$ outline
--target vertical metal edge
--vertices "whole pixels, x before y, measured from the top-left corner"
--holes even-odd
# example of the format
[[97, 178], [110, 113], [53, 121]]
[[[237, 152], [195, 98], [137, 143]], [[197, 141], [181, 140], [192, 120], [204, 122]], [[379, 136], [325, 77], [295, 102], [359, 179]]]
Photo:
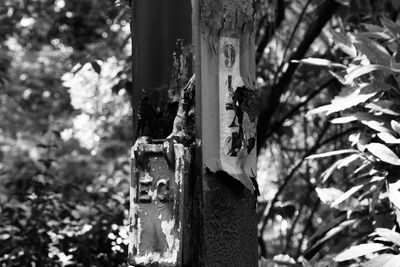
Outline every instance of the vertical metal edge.
[[137, 165], [136, 157], [135, 155], [137, 151], [137, 146], [133, 146], [131, 149], [131, 162], [130, 197], [129, 221], [129, 236], [128, 257], [128, 261], [132, 264], [136, 263], [134, 259], [138, 252], [138, 243], [134, 240], [138, 241], [140, 236], [138, 225], [138, 214], [137, 214], [139, 189], [137, 183], [139, 176]]
[[190, 195], [188, 197], [190, 200], [190, 225], [189, 248], [188, 255], [187, 266], [201, 266], [203, 249], [202, 250], [203, 224], [203, 157], [201, 140], [202, 140], [202, 89], [201, 56], [201, 50], [200, 7], [200, 0], [191, 0], [192, 4], [192, 43], [194, 47], [194, 69], [196, 78], [195, 81], [195, 119], [196, 129], [197, 145], [192, 152], [193, 160], [190, 165], [191, 172], [188, 186]]
[[139, 52], [139, 48], [136, 39], [138, 38], [137, 19], [136, 21], [137, 15], [136, 16], [137, 8], [137, 0], [131, 0], [131, 38], [132, 48], [131, 46], [132, 52], [132, 93], [130, 101], [131, 101], [132, 113], [133, 137], [133, 144], [137, 138], [137, 129], [139, 109], [139, 101], [141, 93], [139, 89], [140, 87], [135, 78], [140, 74], [138, 72], [139, 70], [137, 61]]
[[179, 235], [178, 240], [179, 238], [179, 245], [177, 257], [176, 261], [178, 266], [183, 266], [183, 256], [184, 254], [183, 249], [185, 248], [184, 243], [186, 243], [184, 239], [185, 237], [185, 228], [186, 224], [185, 217], [185, 205], [186, 201], [185, 196], [185, 181], [187, 177], [187, 160], [185, 156], [186, 149], [183, 144], [174, 144], [175, 164], [175, 185], [177, 186], [176, 190], [175, 204], [179, 205], [178, 207], [174, 207], [179, 211], [176, 219], [178, 219], [178, 223]]

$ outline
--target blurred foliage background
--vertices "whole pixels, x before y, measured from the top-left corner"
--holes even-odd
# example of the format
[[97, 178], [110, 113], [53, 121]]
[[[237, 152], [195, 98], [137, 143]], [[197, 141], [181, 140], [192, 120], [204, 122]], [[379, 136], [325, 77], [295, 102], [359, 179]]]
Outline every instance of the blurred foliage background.
[[0, 182], [0, 266], [126, 266], [128, 192], [129, 188], [129, 148], [132, 143], [132, 127], [129, 95], [125, 85], [130, 82], [130, 8], [124, 4], [109, 0], [78, 0], [74, 1], [54, 0], [6, 0], [0, 2]]
[[[400, 4], [397, 0], [370, 1], [366, 0], [258, 0], [256, 18], [258, 29], [256, 34], [257, 80], [261, 93], [259, 133], [260, 152], [258, 178], [261, 194], [258, 199], [260, 266], [360, 266], [369, 260], [368, 266], [377, 266], [394, 259], [400, 251], [399, 220], [400, 197], [398, 191], [400, 119], [399, 96], [399, 62], [400, 28], [398, 19]], [[132, 80], [131, 63], [130, 8], [123, 2], [111, 0], [2, 0], [0, 7], [0, 266], [126, 266], [129, 159], [129, 149], [133, 141], [130, 102]]]

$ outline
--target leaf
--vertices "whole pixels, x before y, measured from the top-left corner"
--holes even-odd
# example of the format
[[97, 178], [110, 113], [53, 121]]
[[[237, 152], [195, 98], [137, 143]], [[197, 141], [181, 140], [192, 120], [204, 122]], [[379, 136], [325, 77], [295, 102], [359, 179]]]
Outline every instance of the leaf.
[[364, 244], [353, 246], [346, 250], [338, 254], [334, 259], [337, 262], [341, 262], [353, 259], [383, 250], [389, 248], [379, 243], [367, 243], [365, 244]]
[[[328, 205], [332, 207], [336, 200], [340, 199], [343, 194], [345, 194], [344, 192], [336, 188], [331, 187], [329, 188], [317, 188], [315, 189], [317, 193], [318, 196], [323, 203]], [[349, 198], [348, 196], [348, 198], [340, 202], [343, 205], [337, 206], [336, 204], [335, 208], [341, 210], [359, 210], [359, 206], [358, 208], [359, 202], [354, 198]], [[344, 203], [342, 203], [346, 200], [348, 200]]]
[[292, 60], [292, 62], [318, 66], [333, 67], [346, 68], [346, 66], [342, 64], [333, 62], [329, 60], [325, 59], [317, 58], [305, 58], [307, 59], [297, 60]]
[[354, 117], [362, 123], [367, 126], [379, 132], [392, 132], [389, 125], [388, 120], [386, 120], [384, 116], [378, 116], [374, 114], [362, 112], [357, 112], [351, 115]]
[[346, 117], [342, 117], [336, 118], [331, 120], [331, 123], [336, 124], [344, 124], [352, 122], [357, 120], [357, 117], [353, 116], [344, 116]]
[[350, 0], [336, 0], [334, 1], [342, 5], [346, 6], [350, 6]]
[[364, 23], [361, 24], [370, 32], [384, 32], [385, 30], [384, 28], [374, 24]]
[[337, 165], [337, 169], [342, 169], [340, 168], [346, 167], [351, 163], [356, 160], [360, 158], [360, 154], [353, 154], [351, 155], [346, 157], [342, 159], [342, 161]]
[[394, 267], [397, 265], [389, 265], [387, 264], [392, 264], [392, 260], [395, 259], [398, 261], [399, 261], [398, 255], [389, 254], [385, 253], [386, 254], [381, 254], [374, 258], [368, 261], [361, 266], [366, 267]]
[[378, 143], [371, 143], [367, 145], [366, 146], [366, 147], [371, 154], [378, 158], [382, 161], [393, 165], [399, 166], [400, 164], [400, 160], [394, 152], [386, 146], [382, 144]]
[[394, 137], [392, 134], [388, 133], [378, 133], [377, 136], [383, 141], [388, 144], [400, 144], [400, 139]]
[[400, 134], [400, 123], [396, 121], [392, 120], [391, 122], [391, 126], [394, 131], [399, 134]]
[[385, 48], [376, 41], [361, 35], [355, 34], [354, 35], [355, 40], [354, 44], [359, 51], [367, 57], [372, 64], [376, 64], [386, 66], [391, 66], [392, 61], [392, 57], [391, 56]]
[[380, 121], [372, 120], [361, 120], [361, 123], [378, 132], [385, 132], [389, 133], [392, 131], [386, 127], [384, 122]]
[[323, 237], [330, 230], [334, 228], [345, 221], [346, 217], [346, 214], [341, 214], [341, 215], [334, 217], [330, 220], [323, 223], [325, 224], [320, 227], [316, 228], [316, 230], [309, 239], [310, 244], [317, 242], [315, 241]]
[[334, 163], [327, 169], [322, 173], [321, 177], [322, 183], [325, 183], [327, 180], [332, 174], [342, 163], [346, 162], [347, 158], [355, 155], [353, 154], [345, 158], [343, 158], [338, 160]]
[[342, 84], [345, 85], [345, 81], [344, 77], [341, 76], [341, 75], [334, 72], [330, 70], [329, 69], [329, 73], [335, 78]]
[[366, 104], [365, 107], [375, 111], [380, 112], [387, 114], [396, 116], [400, 116], [400, 113], [393, 111], [395, 110], [399, 110], [398, 106], [393, 102], [388, 100], [381, 100], [379, 101]]
[[329, 114], [344, 110], [365, 102], [372, 97], [376, 95], [377, 92], [365, 93], [362, 92], [365, 86], [359, 87], [344, 87], [339, 94], [332, 100], [330, 104], [319, 107], [308, 112], [307, 115], [310, 115], [325, 112], [329, 115]]
[[388, 41], [393, 38], [387, 33], [383, 31], [381, 32], [369, 32], [357, 33], [357, 37], [358, 36], [365, 38], [368, 38], [377, 39], [381, 41]]
[[395, 58], [394, 56], [395, 59], [395, 63], [396, 61], [397, 63], [400, 62], [400, 45], [399, 47], [398, 45], [397, 50], [395, 54]]
[[400, 255], [392, 255], [392, 257], [383, 265], [377, 266], [380, 267], [399, 267], [400, 265]]
[[398, 208], [396, 209], [400, 209], [400, 193], [398, 190], [400, 187], [400, 181], [395, 182], [397, 183], [389, 183], [388, 186], [388, 194], [389, 200]]
[[347, 84], [351, 84], [354, 80], [355, 79], [363, 75], [370, 73], [374, 71], [379, 70], [390, 72], [396, 72], [396, 73], [400, 72], [400, 69], [398, 69], [390, 67], [374, 64], [370, 64], [372, 65], [367, 65], [356, 68], [345, 76], [344, 79], [344, 83]]
[[400, 234], [392, 230], [384, 228], [377, 228], [375, 231], [378, 235], [390, 241], [398, 246], [400, 246]]
[[9, 239], [11, 236], [11, 235], [7, 233], [2, 233], [4, 234], [0, 234], [0, 240], [4, 241], [5, 240]]
[[331, 205], [331, 207], [334, 207], [338, 205], [347, 199], [362, 188], [365, 185], [358, 185], [353, 187], [347, 191], [334, 201]]
[[381, 17], [381, 22], [384, 27], [394, 36], [392, 37], [398, 37], [398, 35], [400, 32], [400, 26], [398, 25], [394, 22], [388, 19], [383, 17], [382, 19]]
[[331, 31], [334, 43], [344, 52], [353, 58], [356, 57], [357, 53], [355, 46], [351, 43], [350, 39], [345, 35], [339, 32]]
[[342, 149], [344, 150], [339, 150], [333, 151], [317, 154], [312, 155], [306, 158], [307, 159], [313, 159], [327, 157], [337, 155], [351, 153], [356, 153], [359, 151], [352, 149]]
[[324, 204], [331, 205], [337, 199], [342, 195], [344, 194], [344, 192], [336, 188], [330, 187], [332, 188], [318, 188], [318, 187], [314, 190], [316, 190], [317, 194], [320, 199]]
[[[349, 220], [342, 222], [338, 225], [332, 228], [328, 231], [326, 233], [323, 237], [313, 244], [312, 247], [308, 248], [307, 249], [305, 253], [308, 253], [306, 252], [312, 250], [316, 247], [320, 245], [338, 234], [349, 226], [353, 225], [356, 221], [356, 220], [352, 219], [354, 220]], [[330, 227], [330, 225], [327, 226]]]

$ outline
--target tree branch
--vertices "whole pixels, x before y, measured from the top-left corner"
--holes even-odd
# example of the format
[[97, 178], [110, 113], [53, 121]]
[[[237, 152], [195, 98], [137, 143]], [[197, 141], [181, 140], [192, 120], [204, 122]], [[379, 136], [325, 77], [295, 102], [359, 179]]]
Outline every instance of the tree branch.
[[321, 202], [320, 201], [319, 197], [314, 204], [309, 217], [307, 221], [303, 230], [302, 236], [300, 240], [297, 248], [296, 257], [297, 258], [299, 257], [301, 253], [301, 249], [305, 238], [305, 236], [308, 230], [312, 225], [312, 223], [314, 215], [317, 211]]
[[292, 31], [291, 35], [288, 42], [286, 46], [282, 57], [282, 61], [276, 73], [275, 77], [276, 77], [280, 74], [279, 73], [283, 68], [285, 61], [286, 56], [293, 41], [295, 34], [297, 31], [298, 27], [299, 27], [301, 22], [308, 7], [312, 0], [308, 0], [304, 7], [303, 8]]
[[335, 81], [335, 79], [331, 78], [322, 85], [316, 90], [311, 93], [306, 99], [306, 100], [300, 103], [299, 103], [290, 111], [280, 120], [272, 125], [268, 131], [266, 135], [266, 139], [267, 138], [271, 135], [273, 131], [277, 131], [283, 125], [286, 120], [294, 116], [301, 108], [307, 104], [316, 96], [323, 90], [329, 86], [329, 85]]
[[331, 123], [326, 122], [313, 147], [311, 147], [309, 151], [307, 151], [294, 167], [293, 167], [289, 173], [285, 178], [272, 199], [269, 204], [266, 206], [264, 214], [266, 214], [263, 218], [259, 236], [259, 243], [261, 250], [261, 255], [265, 257], [266, 255], [266, 248], [262, 236], [268, 221], [272, 215], [273, 208], [276, 202], [278, 201], [279, 197], [285, 188], [299, 168], [301, 167], [306, 158], [310, 155], [315, 153], [320, 147], [320, 143], [323, 137], [327, 131]]
[[[278, 0], [277, 3], [275, 11], [275, 20], [269, 24], [268, 19], [268, 13], [266, 14], [262, 17], [258, 26], [258, 35], [256, 39], [258, 44], [256, 50], [256, 64], [258, 64], [262, 58], [265, 48], [283, 21], [285, 17], [285, 7], [284, 0]], [[261, 29], [265, 29], [260, 41], [259, 33]]]
[[298, 64], [291, 61], [294, 60], [299, 60], [303, 58], [311, 45], [319, 35], [326, 24], [330, 19], [340, 5], [339, 3], [333, 0], [325, 0], [318, 9], [317, 13], [318, 15], [314, 22], [311, 24], [302, 41], [295, 52], [291, 56], [289, 60], [289, 65], [287, 69], [276, 84], [274, 84], [270, 90], [264, 90], [262, 98], [263, 103], [267, 103], [260, 113], [258, 127], [258, 150], [265, 145], [267, 133], [272, 117], [279, 106], [281, 96], [286, 90], [291, 81], [293, 76], [297, 70]]

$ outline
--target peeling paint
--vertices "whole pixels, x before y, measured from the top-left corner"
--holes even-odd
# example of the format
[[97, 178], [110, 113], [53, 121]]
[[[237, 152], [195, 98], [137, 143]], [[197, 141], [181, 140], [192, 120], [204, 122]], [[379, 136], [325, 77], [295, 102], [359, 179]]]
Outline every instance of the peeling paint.
[[172, 220], [168, 221], [162, 221], [161, 224], [161, 228], [163, 232], [166, 237], [167, 242], [168, 244], [168, 248], [170, 249], [172, 248], [174, 243], [175, 237], [172, 233], [173, 227], [174, 229], [175, 221], [173, 218]]

